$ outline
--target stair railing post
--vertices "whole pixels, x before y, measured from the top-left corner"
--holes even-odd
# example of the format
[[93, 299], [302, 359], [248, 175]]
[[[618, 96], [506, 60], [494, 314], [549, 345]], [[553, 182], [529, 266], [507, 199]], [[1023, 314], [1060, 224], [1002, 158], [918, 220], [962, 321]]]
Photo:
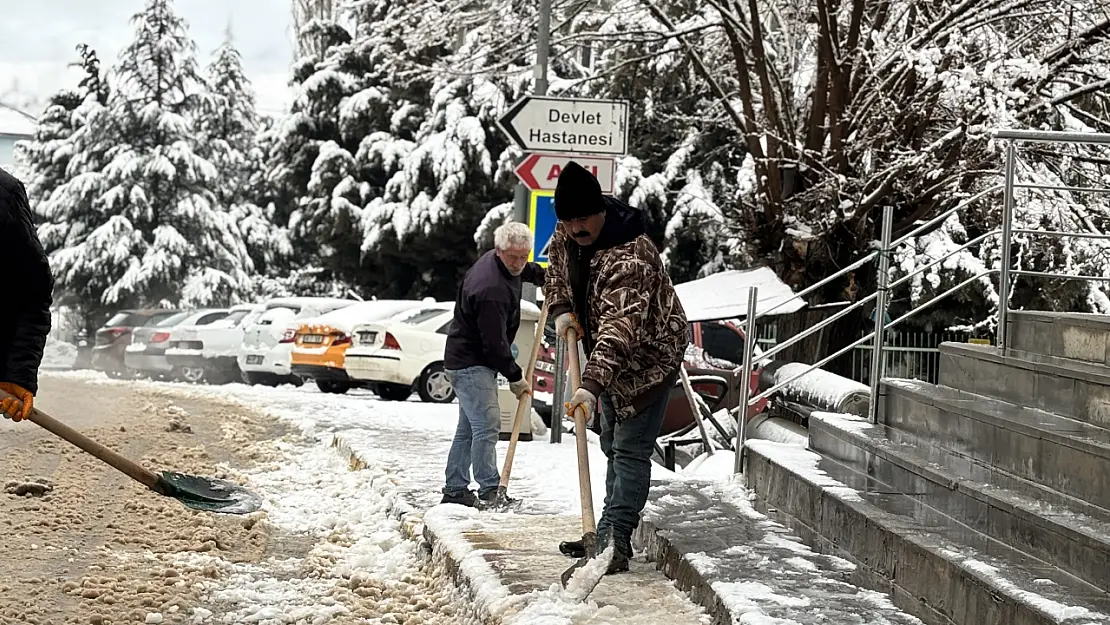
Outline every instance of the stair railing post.
[[742, 371], [742, 379], [740, 383], [740, 400], [738, 405], [736, 439], [734, 446], [735, 453], [734, 466], [734, 474], [743, 472], [744, 443], [746, 442], [746, 424], [751, 394], [751, 376], [753, 355], [757, 334], [757, 309], [758, 287], [748, 287], [748, 308], [745, 326], [744, 348]]
[[871, 357], [870, 384], [869, 421], [874, 424], [878, 422], [878, 411], [880, 386], [884, 371], [885, 360], [884, 355], [885, 322], [888, 302], [889, 265], [891, 253], [893, 214], [893, 207], [885, 206], [883, 214], [881, 246], [877, 278], [877, 291], [874, 326], [874, 339]]
[[1007, 143], [1005, 163], [1004, 200], [1001, 229], [1001, 244], [1000, 248], [1001, 259], [999, 279], [996, 334], [997, 347], [1001, 350], [1005, 350], [1007, 346], [1008, 301], [1010, 296], [1011, 246], [1012, 227], [1014, 207], [1014, 192], [1016, 169], [1016, 143], [1012, 140]]

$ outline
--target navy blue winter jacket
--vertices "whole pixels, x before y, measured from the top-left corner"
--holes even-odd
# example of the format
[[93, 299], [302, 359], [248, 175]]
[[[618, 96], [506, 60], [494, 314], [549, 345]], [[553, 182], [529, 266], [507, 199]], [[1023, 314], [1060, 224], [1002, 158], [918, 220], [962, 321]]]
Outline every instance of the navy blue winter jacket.
[[542, 287], [545, 277], [545, 270], [536, 263], [529, 263], [520, 276], [513, 276], [492, 250], [482, 256], [466, 273], [458, 289], [453, 320], [446, 343], [444, 367], [450, 371], [475, 366], [484, 366], [494, 369], [511, 382], [521, 380], [523, 373], [511, 352], [512, 342], [519, 328], [521, 291], [523, 280]]
[[47, 259], [36, 233], [25, 189], [22, 182], [0, 168], [0, 382], [14, 383], [36, 394], [38, 372], [51, 322], [50, 307], [52, 303], [53, 280]]

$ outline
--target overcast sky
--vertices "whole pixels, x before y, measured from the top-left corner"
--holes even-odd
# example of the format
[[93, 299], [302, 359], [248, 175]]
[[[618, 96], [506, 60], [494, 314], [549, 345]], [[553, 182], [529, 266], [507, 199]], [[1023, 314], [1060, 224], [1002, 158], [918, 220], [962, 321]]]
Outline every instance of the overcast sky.
[[[14, 84], [23, 92], [44, 100], [62, 87], [75, 87], [79, 71], [66, 66], [77, 58], [75, 47], [80, 43], [87, 43], [97, 51], [105, 66], [114, 64], [120, 52], [132, 39], [131, 17], [143, 7], [145, 0], [0, 0], [0, 95], [9, 92]], [[202, 68], [208, 64], [211, 52], [221, 43], [230, 20], [235, 42], [242, 55], [246, 73], [255, 86], [260, 109], [277, 112], [288, 102], [286, 83], [293, 52], [290, 0], [175, 0], [175, 9], [188, 23], [190, 35], [197, 45], [199, 63]]]

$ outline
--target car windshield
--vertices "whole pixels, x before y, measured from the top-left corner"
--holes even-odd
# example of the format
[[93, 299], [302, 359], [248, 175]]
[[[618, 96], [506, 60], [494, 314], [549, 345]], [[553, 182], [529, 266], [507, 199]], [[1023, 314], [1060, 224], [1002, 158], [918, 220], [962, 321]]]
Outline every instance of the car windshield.
[[252, 311], [244, 309], [245, 310], [236, 310], [231, 312], [225, 316], [216, 320], [211, 323], [211, 327], [222, 327], [226, 328], [235, 327], [242, 320], [246, 318]]
[[447, 311], [441, 308], [433, 309], [422, 309], [415, 311], [407, 311], [397, 316], [397, 321], [410, 325], [416, 325], [445, 314]]
[[186, 311], [184, 312], [180, 312], [163, 318], [154, 325], [161, 327], [166, 327], [178, 325], [183, 320], [190, 315], [190, 312]]
[[702, 347], [710, 357], [729, 362], [734, 364], [743, 362], [744, 339], [738, 333], [728, 326], [712, 322], [701, 323], [702, 341]]
[[279, 321], [287, 321], [294, 318], [300, 312], [300, 308], [295, 308], [283, 306], [276, 306], [265, 310], [258, 318], [257, 321], [260, 325], [269, 325]]
[[133, 326], [141, 324], [144, 319], [142, 316], [126, 312], [119, 312], [114, 315], [105, 323], [105, 327], [128, 326]]

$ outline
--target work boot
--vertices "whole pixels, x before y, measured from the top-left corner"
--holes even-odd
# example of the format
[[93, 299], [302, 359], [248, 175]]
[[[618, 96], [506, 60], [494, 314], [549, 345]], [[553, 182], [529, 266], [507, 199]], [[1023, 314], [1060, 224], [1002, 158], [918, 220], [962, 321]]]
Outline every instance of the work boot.
[[583, 541], [579, 540], [573, 541], [564, 541], [560, 543], [559, 548], [560, 552], [569, 557], [577, 559], [586, 557], [586, 550]]
[[629, 571], [629, 562], [633, 554], [630, 538], [618, 535], [614, 535], [609, 532], [604, 532], [598, 536], [598, 553], [602, 554], [611, 543], [614, 546], [613, 555], [609, 565], [606, 571], [606, 575]]
[[469, 490], [466, 490], [459, 493], [449, 494], [445, 494], [441, 500], [440, 504], [455, 504], [470, 507], [478, 507], [478, 498], [474, 492]]

